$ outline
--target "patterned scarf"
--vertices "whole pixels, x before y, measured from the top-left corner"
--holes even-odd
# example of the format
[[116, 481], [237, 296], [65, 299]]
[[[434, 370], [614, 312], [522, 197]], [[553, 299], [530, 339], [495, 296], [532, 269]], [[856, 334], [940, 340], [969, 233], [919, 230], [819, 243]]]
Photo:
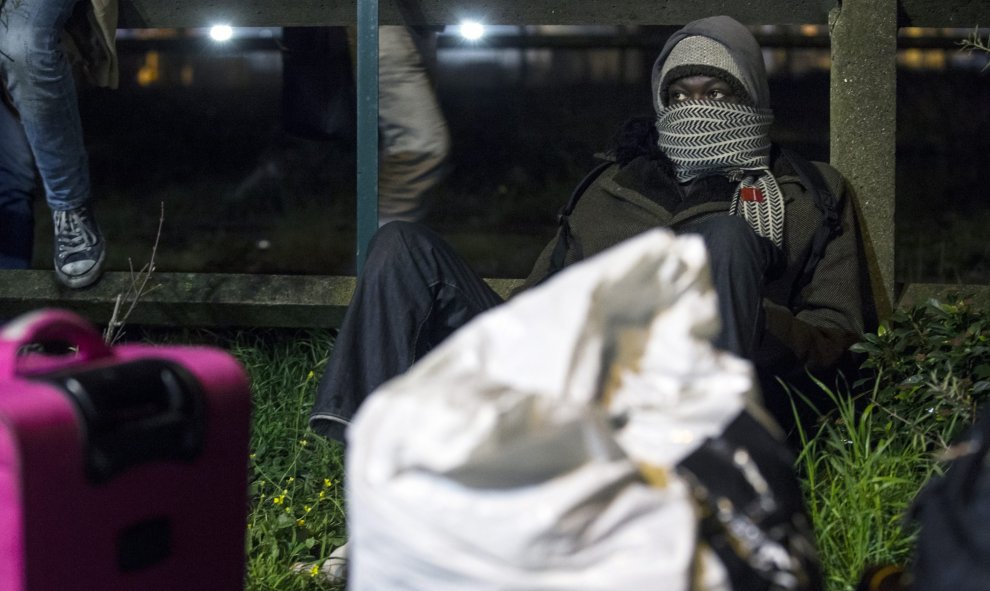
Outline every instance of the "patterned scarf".
[[679, 182], [686, 182], [698, 177], [713, 174], [721, 174], [738, 183], [730, 208], [730, 215], [742, 215], [758, 234], [771, 240], [777, 247], [781, 247], [783, 240], [784, 200], [776, 179], [769, 170], [769, 155], [771, 144], [767, 133], [773, 120], [772, 110], [710, 100], [694, 100], [673, 104], [659, 111], [656, 125], [659, 135], [658, 145], [675, 165], [676, 177]]

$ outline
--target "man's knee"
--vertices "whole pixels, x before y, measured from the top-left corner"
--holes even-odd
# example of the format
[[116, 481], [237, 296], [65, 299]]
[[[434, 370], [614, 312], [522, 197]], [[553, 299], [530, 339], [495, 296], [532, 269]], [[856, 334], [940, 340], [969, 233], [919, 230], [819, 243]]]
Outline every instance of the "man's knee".
[[369, 243], [368, 252], [365, 267], [365, 273], [376, 272], [398, 265], [408, 264], [417, 254], [431, 250], [438, 239], [434, 233], [425, 226], [419, 223], [400, 221], [393, 221], [384, 225], [376, 231]]
[[736, 259], [741, 255], [749, 256], [760, 252], [759, 245], [760, 238], [753, 230], [747, 221], [740, 216], [728, 215], [716, 215], [691, 226], [685, 231], [700, 234], [704, 240], [711, 259], [728, 261]]
[[421, 228], [419, 224], [401, 221], [395, 221], [386, 224], [379, 228], [372, 237], [369, 246], [369, 256], [374, 252], [393, 250], [404, 246], [419, 239]]

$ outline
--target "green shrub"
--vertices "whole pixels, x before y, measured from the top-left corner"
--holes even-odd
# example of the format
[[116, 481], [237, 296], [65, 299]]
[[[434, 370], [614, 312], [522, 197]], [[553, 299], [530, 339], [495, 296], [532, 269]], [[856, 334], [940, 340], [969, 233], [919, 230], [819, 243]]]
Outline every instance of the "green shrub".
[[928, 439], [930, 444], [943, 447], [973, 421], [977, 409], [990, 393], [990, 317], [976, 310], [969, 299], [953, 296], [946, 302], [931, 300], [922, 305], [896, 311], [879, 328], [877, 334], [868, 334], [852, 350], [867, 355], [863, 367], [876, 371], [874, 380], [868, 384], [868, 394], [894, 421], [899, 422], [911, 433]]
[[944, 302], [931, 300], [921, 305], [897, 310], [879, 328], [876, 334], [868, 334], [852, 349], [864, 355], [863, 367], [874, 374], [843, 391], [829, 390], [823, 383], [816, 384], [833, 400], [835, 409], [814, 433], [800, 432], [801, 449], [797, 464], [822, 559], [828, 591], [849, 591], [855, 587], [866, 566], [884, 564], [908, 564], [917, 532], [905, 522], [905, 512], [923, 485], [942, 468], [937, 459], [951, 440], [972, 423], [990, 388], [990, 316], [976, 309], [968, 299], [953, 295]]

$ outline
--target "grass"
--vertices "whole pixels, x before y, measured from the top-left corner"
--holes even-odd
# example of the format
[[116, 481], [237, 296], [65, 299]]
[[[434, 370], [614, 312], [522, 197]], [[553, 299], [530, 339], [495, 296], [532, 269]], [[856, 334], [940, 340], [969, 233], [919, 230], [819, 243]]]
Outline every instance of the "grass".
[[[307, 569], [293, 573], [292, 564], [315, 565], [346, 538], [341, 447], [309, 431], [306, 421], [315, 390], [334, 339], [329, 331], [256, 331], [239, 333], [225, 345], [244, 364], [252, 380], [254, 400], [250, 487], [251, 509], [248, 524], [248, 591], [276, 590], [302, 591], [332, 589]], [[802, 449], [797, 464], [818, 540], [828, 591], [851, 591], [866, 565], [908, 562], [913, 547], [914, 531], [904, 525], [905, 508], [936, 467], [924, 438], [906, 436], [900, 424], [874, 403], [863, 404], [845, 393], [832, 391], [819, 384], [834, 401], [837, 413], [814, 433], [801, 432]]]
[[854, 398], [818, 383], [835, 405], [834, 415], [813, 433], [800, 431], [801, 450], [796, 466], [805, 494], [808, 509], [816, 534], [828, 591], [852, 591], [865, 568], [872, 565], [908, 564], [913, 550], [916, 532], [905, 520], [906, 510], [922, 486], [938, 469], [924, 438], [910, 436], [873, 401]]
[[[250, 465], [250, 513], [248, 523], [247, 591], [303, 591], [336, 589], [322, 582], [311, 568], [346, 540], [342, 451], [340, 446], [312, 433], [306, 423], [316, 386], [334, 341], [330, 331], [252, 331], [239, 333], [223, 345], [244, 364], [252, 380], [254, 407]], [[828, 591], [851, 591], [867, 565], [908, 563], [916, 532], [905, 523], [905, 511], [923, 484], [938, 468], [926, 438], [916, 436], [875, 403], [819, 385], [835, 403], [835, 414], [814, 432], [800, 432], [801, 449], [796, 465], [818, 541]], [[301, 563], [308, 567], [294, 573], [292, 565]]]
[[[346, 539], [343, 483], [344, 471], [341, 445], [314, 434], [308, 427], [307, 419], [317, 384], [333, 341], [330, 331], [246, 332], [234, 336], [227, 348], [245, 365], [252, 382], [254, 408], [250, 461], [249, 492], [251, 505], [247, 528], [247, 591], [301, 591], [335, 589], [321, 581], [312, 568]], [[308, 565], [300, 572], [294, 572], [291, 567], [299, 562]]]

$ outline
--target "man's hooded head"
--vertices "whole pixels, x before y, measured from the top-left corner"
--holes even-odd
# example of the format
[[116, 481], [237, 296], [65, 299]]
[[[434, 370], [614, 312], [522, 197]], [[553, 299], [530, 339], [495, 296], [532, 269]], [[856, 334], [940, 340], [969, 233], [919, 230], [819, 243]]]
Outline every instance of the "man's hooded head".
[[738, 21], [726, 16], [715, 16], [694, 21], [673, 34], [668, 40], [655, 63], [652, 72], [653, 105], [658, 112], [669, 104], [668, 89], [673, 81], [686, 77], [700, 75], [710, 76], [725, 81], [742, 97], [747, 97], [742, 103], [761, 109], [770, 109], [770, 99], [766, 72], [761, 49], [750, 31]]
[[[653, 101], [657, 114], [658, 145], [674, 165], [674, 175], [679, 182], [686, 183], [709, 175], [720, 175], [738, 183], [728, 213], [743, 216], [756, 232], [780, 247], [783, 241], [784, 201], [779, 185], [769, 168], [771, 144], [769, 134], [773, 119], [769, 98], [769, 90], [761, 48], [747, 28], [730, 17], [716, 16], [692, 22], [672, 35], [654, 64], [652, 78]], [[703, 76], [723, 82], [728, 87], [709, 95], [707, 83], [697, 85], [693, 78]], [[680, 98], [672, 101], [670, 89], [673, 83]]]

